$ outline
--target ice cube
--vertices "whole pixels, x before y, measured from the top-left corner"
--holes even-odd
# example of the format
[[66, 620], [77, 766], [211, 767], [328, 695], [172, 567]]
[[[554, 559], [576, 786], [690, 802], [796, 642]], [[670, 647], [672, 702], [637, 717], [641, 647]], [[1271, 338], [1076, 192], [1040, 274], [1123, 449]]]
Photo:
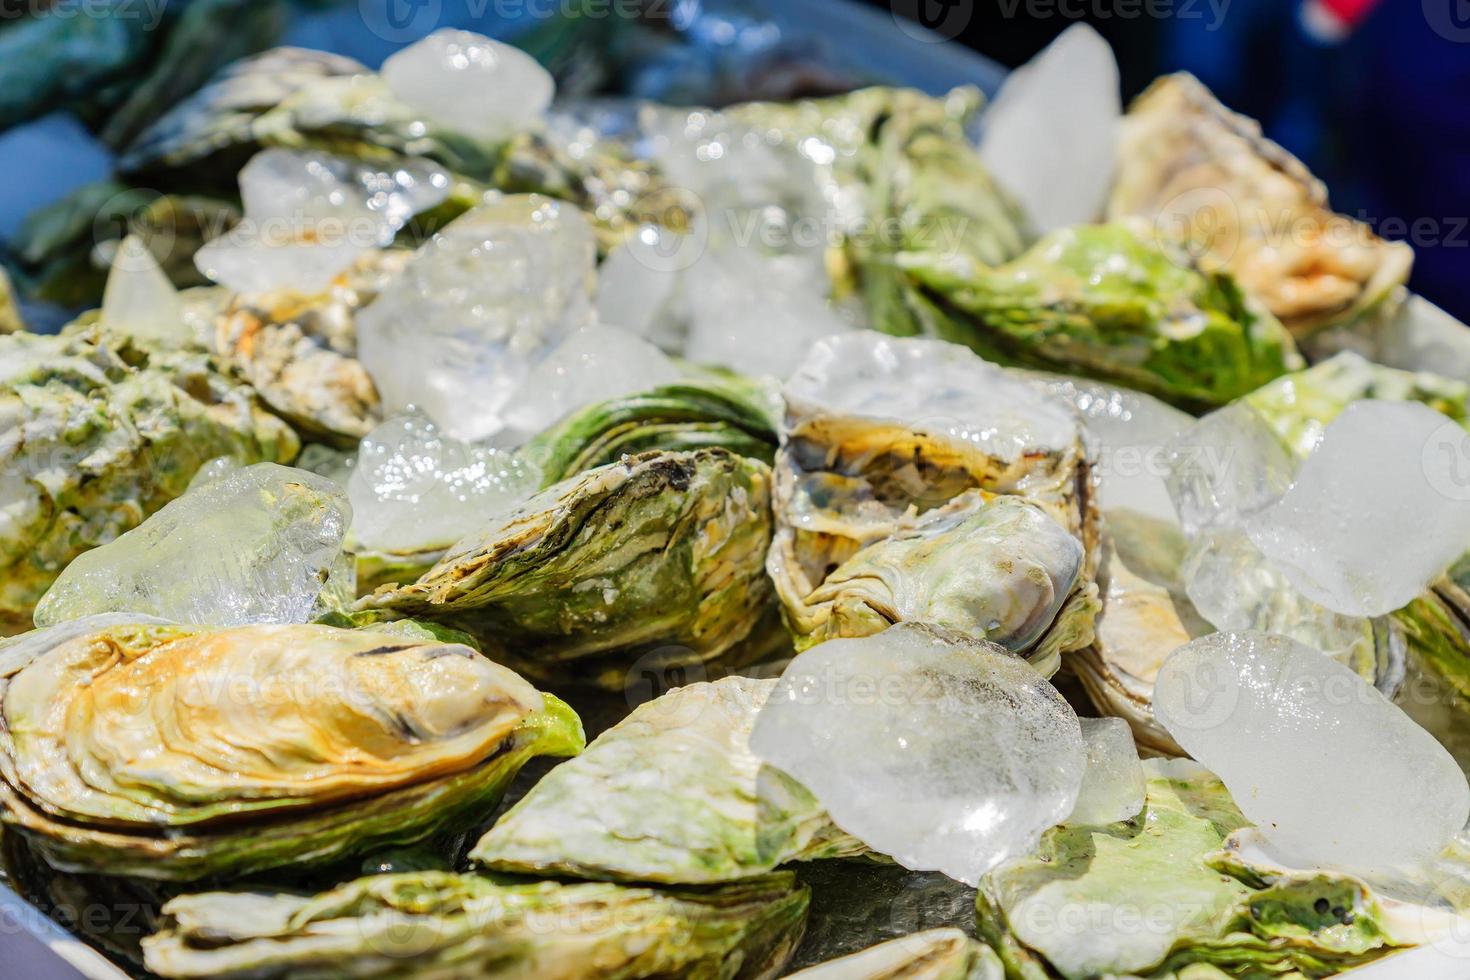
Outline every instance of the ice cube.
[[528, 437], [545, 429], [569, 413], [587, 405], [673, 383], [682, 377], [682, 372], [663, 352], [646, 340], [615, 327], [592, 325], [578, 329], [532, 369], [509, 401], [504, 416], [509, 429]]
[[244, 469], [246, 466], [232, 456], [219, 456], [208, 461], [199, 468], [191, 479], [187, 489], [191, 490], [213, 482]]
[[903, 623], [868, 638], [828, 640], [793, 659], [758, 718], [750, 744], [757, 757], [791, 775], [813, 792], [839, 827], [911, 870], [937, 870], [973, 885], [993, 866], [1034, 846], [1042, 831], [1063, 819], [1074, 807], [1086, 763], [1078, 719], [1056, 690], [1036, 670], [996, 646], [914, 623]]
[[212, 280], [239, 292], [258, 292], [281, 288], [312, 294], [323, 289], [367, 250], [387, 245], [414, 214], [442, 201], [449, 191], [449, 175], [432, 161], [404, 161], [384, 171], [319, 152], [270, 148], [254, 155], [238, 174], [245, 217], [228, 232], [209, 241], [196, 252], [195, 265]]
[[1037, 374], [1036, 381], [1047, 392], [1072, 404], [1082, 417], [1090, 445], [1098, 452], [1094, 471], [1099, 476], [1099, 501], [1103, 510], [1127, 509], [1174, 524], [1178, 520], [1165, 479], [1168, 474], [1166, 446], [1193, 424], [1194, 418], [1148, 395], [1080, 378]]
[[938, 340], [892, 337], [865, 329], [815, 342], [782, 391], [789, 405], [807, 415], [818, 412], [895, 422], [977, 447], [1004, 460], [1014, 460], [1029, 452], [1068, 448], [1079, 438], [1081, 422], [1075, 413], [1022, 379], [984, 360], [966, 348]]
[[556, 94], [554, 78], [531, 56], [518, 48], [476, 33], [453, 29], [441, 29], [391, 55], [383, 64], [380, 73], [395, 97], [438, 123], [474, 136], [491, 139], [506, 138], [540, 121]]
[[1377, 663], [1374, 628], [1366, 618], [1342, 615], [1313, 602], [1294, 588], [1283, 572], [1268, 560], [1244, 533], [1228, 527], [1202, 531], [1192, 538], [1180, 571], [1185, 591], [1197, 611], [1219, 630], [1238, 631], [1253, 630], [1287, 636], [1311, 646], [1363, 676], [1372, 677]]
[[1167, 485], [1184, 532], [1191, 536], [1211, 527], [1239, 527], [1246, 516], [1274, 502], [1289, 487], [1297, 465], [1275, 433], [1255, 410], [1243, 402], [1236, 402], [1204, 417], [1171, 440], [1166, 449]]
[[1087, 763], [1076, 803], [1065, 823], [1077, 825], [1102, 825], [1129, 819], [1141, 812], [1145, 797], [1145, 777], [1128, 723], [1120, 718], [1081, 718], [1080, 722]]
[[1364, 318], [1360, 323], [1366, 330], [1369, 357], [1379, 363], [1407, 370], [1427, 371], [1464, 381], [1470, 381], [1470, 331], [1466, 325], [1422, 297], [1410, 294], [1391, 316], [1379, 318]]
[[1470, 459], [1470, 433], [1443, 415], [1420, 403], [1366, 400], [1350, 404], [1324, 431], [1317, 449], [1301, 464], [1294, 482], [1280, 499], [1247, 519], [1245, 528], [1256, 545], [1305, 596], [1334, 611], [1355, 616], [1381, 616], [1407, 605], [1464, 552], [1470, 539], [1470, 482], [1462, 468]]
[[685, 357], [697, 363], [728, 366], [745, 374], [786, 378], [796, 370], [814, 341], [851, 330], [854, 326], [829, 304], [825, 274], [803, 255], [774, 254], [733, 246], [712, 248], [688, 270], [686, 287], [689, 323]]
[[387, 413], [401, 412], [414, 405], [427, 413], [446, 434], [475, 442], [502, 430], [508, 401], [536, 363], [578, 327], [590, 321], [596, 245], [587, 219], [574, 206], [533, 195], [507, 197], [482, 205], [456, 219], [422, 247], [403, 273], [358, 314], [359, 357], [373, 378]]
[[1353, 672], [1298, 641], [1258, 632], [1222, 632], [1199, 638], [1177, 649], [1160, 669], [1154, 694], [1154, 713], [1177, 742], [1196, 759], [1221, 777], [1244, 814], [1283, 852], [1302, 861], [1342, 868], [1387, 868], [1432, 860], [1470, 816], [1470, 787], [1455, 760], [1436, 740]]
[[681, 307], [684, 267], [677, 262], [679, 251], [690, 239], [667, 229], [646, 225], [629, 234], [623, 244], [613, 249], [598, 268], [595, 307], [600, 323], [621, 328], [647, 339], [665, 351], [682, 353], [685, 332]]
[[104, 292], [100, 320], [103, 326], [144, 340], [157, 342], [170, 346], [184, 346], [193, 339], [193, 331], [187, 326], [179, 293], [164, 273], [144, 241], [136, 235], [127, 235], [115, 250]]
[[1017, 199], [1035, 230], [1042, 234], [1066, 226], [1095, 221], [1102, 212], [1112, 182], [1116, 142], [1122, 113], [1118, 66], [1108, 43], [1090, 27], [1078, 24], [1068, 28], [1034, 59], [1011, 73], [983, 119], [984, 129], [980, 157], [997, 181]]
[[538, 469], [512, 452], [474, 445], [445, 436], [424, 413], [411, 412], [384, 422], [363, 439], [347, 487], [353, 515], [352, 533], [357, 545], [373, 551], [407, 553], [447, 548], [464, 534], [535, 491], [541, 482]]
[[[819, 180], [819, 168], [833, 164], [837, 150], [816, 135], [794, 144], [774, 127], [757, 126], [717, 111], [649, 106], [640, 113], [639, 124], [645, 150], [664, 176], [666, 185], [687, 192], [700, 202], [705, 213], [719, 218], [710, 230], [717, 240], [739, 235], [747, 245], [757, 234], [777, 235], [776, 245], [797, 246], [792, 223], [801, 216], [824, 216], [841, 221], [844, 201], [827, 197], [840, 192], [831, 181]], [[809, 247], [820, 248], [826, 242], [808, 242]]]
[[103, 612], [143, 613], [183, 623], [224, 626], [257, 623], [305, 623], [353, 599], [356, 578], [342, 546], [352, 515], [345, 491], [328, 480], [305, 471], [270, 463], [259, 463], [190, 489], [126, 534], [77, 558], [64, 570], [36, 608], [35, 623], [43, 627]]

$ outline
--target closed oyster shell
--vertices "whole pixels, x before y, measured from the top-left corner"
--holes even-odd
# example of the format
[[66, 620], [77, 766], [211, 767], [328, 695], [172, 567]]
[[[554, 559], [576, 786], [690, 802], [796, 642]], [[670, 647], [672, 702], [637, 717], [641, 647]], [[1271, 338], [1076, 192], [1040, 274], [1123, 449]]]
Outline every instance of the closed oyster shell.
[[0, 689], [0, 790], [6, 823], [28, 836], [38, 852], [59, 869], [165, 880], [188, 880], [326, 862], [386, 844], [413, 843], [448, 825], [473, 819], [494, 802], [523, 762], [538, 754], [574, 754], [582, 745], [581, 727], [568, 708], [469, 648], [408, 635], [307, 625], [203, 630], [157, 623], [132, 625], [110, 619], [108, 625], [69, 624], [8, 647]]
[[685, 451], [717, 446], [770, 464], [775, 456], [780, 410], [773, 383], [731, 375], [713, 374], [592, 405], [574, 412], [530, 440], [521, 450], [522, 455], [540, 467], [545, 487], [584, 470], [611, 463], [628, 454], [655, 450]]
[[1109, 220], [1139, 219], [1163, 236], [1185, 241], [1205, 268], [1228, 271], [1299, 338], [1327, 326], [1349, 323], [1387, 299], [1407, 280], [1414, 256], [1409, 246], [1380, 239], [1366, 224], [1329, 210], [1326, 188], [1295, 157], [1262, 136], [1259, 124], [1226, 108], [1193, 76], [1183, 73], [1157, 79], [1131, 106], [1120, 129], [1118, 174], [1108, 209]]
[[535, 678], [590, 682], [614, 689], [623, 687], [625, 671], [636, 662], [650, 670], [719, 660], [750, 633], [769, 603], [771, 592], [761, 567], [770, 537], [770, 470], [763, 463], [718, 448], [689, 452], [649, 452], [577, 474], [540, 492], [456, 544], [437, 564], [412, 584], [383, 587], [361, 601], [358, 608], [446, 623], [475, 635], [491, 656]]
[[608, 880], [709, 885], [759, 875], [790, 861], [852, 856], [868, 853], [864, 845], [835, 827], [813, 795], [783, 772], [762, 764], [750, 750], [749, 740], [756, 718], [778, 681], [735, 676], [683, 686], [645, 704], [596, 739], [580, 757], [555, 768], [485, 834], [471, 852], [471, 859], [491, 871]]
[[263, 461], [289, 463], [299, 451], [299, 440], [287, 425], [263, 409], [253, 391], [230, 376], [215, 358], [192, 352], [145, 351], [127, 339], [84, 328], [60, 337], [22, 333], [0, 336], [0, 495], [6, 502], [6, 519], [0, 526], [0, 632], [11, 633], [27, 629], [34, 606], [68, 562], [93, 547], [112, 541], [185, 491], [198, 469], [211, 459], [226, 455], [245, 465]]
[[806, 918], [809, 890], [784, 871], [715, 889], [645, 889], [602, 883], [499, 883], [477, 875], [429, 871], [365, 877], [314, 896], [259, 892], [220, 892], [183, 896], [164, 905], [164, 929], [143, 941], [148, 969], [163, 977], [268, 978], [327, 976], [421, 978], [478, 977], [511, 980], [630, 980], [676, 977], [752, 980], [778, 975], [798, 941]]
[[1057, 826], [1046, 833], [1035, 851], [995, 869], [981, 884], [977, 900], [979, 932], [1014, 976], [1089, 980], [1096, 977], [1335, 975], [1415, 943], [1413, 915], [1396, 916], [1362, 881], [1330, 870], [1284, 872], [1253, 866], [1226, 851], [1230, 833], [1248, 825], [1223, 784], [1212, 773], [1186, 760], [1147, 760], [1146, 806], [1136, 818], [1102, 826]]

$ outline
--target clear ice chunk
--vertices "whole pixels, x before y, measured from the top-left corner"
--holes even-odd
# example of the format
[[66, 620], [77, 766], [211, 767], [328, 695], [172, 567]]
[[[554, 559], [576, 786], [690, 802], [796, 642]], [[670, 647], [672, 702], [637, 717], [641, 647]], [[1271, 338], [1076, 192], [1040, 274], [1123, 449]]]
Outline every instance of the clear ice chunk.
[[825, 273], [802, 254], [769, 254], [752, 247], [727, 246], [710, 250], [687, 271], [688, 327], [685, 356], [695, 363], [727, 366], [742, 373], [787, 378], [799, 366], [814, 341], [852, 330], [854, 325], [829, 304]]
[[647, 340], [615, 327], [592, 325], [577, 330], [531, 370], [507, 404], [505, 419], [508, 429], [529, 438], [571, 412], [594, 403], [655, 388], [679, 380], [683, 373], [664, 353]]
[[1031, 61], [1011, 73], [983, 119], [984, 132], [980, 147], [981, 159], [999, 183], [1015, 197], [1039, 234], [1099, 219], [1112, 183], [1116, 143], [1122, 114], [1118, 65], [1109, 44], [1091, 27], [1074, 24]]
[[1145, 798], [1145, 777], [1129, 725], [1122, 718], [1080, 718], [1081, 730], [1086, 752], [1087, 763], [1076, 803], [1065, 823], [1077, 825], [1102, 825], [1130, 819], [1141, 811]]
[[1167, 485], [1181, 524], [1188, 536], [1215, 527], [1239, 527], [1246, 516], [1274, 502], [1289, 487], [1297, 466], [1276, 434], [1260, 415], [1244, 402], [1236, 402], [1205, 416], [1177, 436], [1166, 447]]
[[36, 626], [49, 626], [86, 616], [109, 612], [148, 614], [182, 623], [223, 626], [263, 623], [305, 623], [354, 599], [355, 572], [342, 547], [352, 514], [345, 491], [332, 482], [305, 471], [270, 463], [258, 463], [196, 486], [114, 541], [81, 555], [65, 569], [39, 603], [35, 615]]
[[573, 331], [591, 320], [596, 245], [592, 229], [581, 212], [569, 204], [533, 195], [507, 197], [482, 205], [456, 219], [422, 247], [403, 272], [358, 314], [359, 357], [373, 378], [387, 413], [402, 412], [414, 405], [428, 414], [443, 431], [455, 438], [477, 441], [501, 431], [508, 402], [534, 366]]
[[185, 321], [183, 304], [178, 292], [161, 268], [144, 241], [136, 235], [127, 235], [115, 250], [104, 291], [100, 319], [104, 327], [147, 341], [157, 342], [169, 346], [184, 346], [193, 340], [193, 332]]
[[979, 448], [1001, 459], [1014, 460], [1029, 452], [1073, 446], [1082, 429], [1077, 414], [1023, 379], [993, 365], [966, 348], [938, 340], [892, 337], [873, 331], [861, 330], [815, 342], [782, 391], [789, 405], [807, 415], [822, 412], [903, 424]]
[[306, 293], [318, 293], [366, 251], [387, 245], [414, 214], [441, 202], [450, 190], [448, 173], [428, 160], [404, 161], [385, 171], [320, 152], [270, 148], [254, 155], [238, 174], [245, 215], [233, 229], [205, 243], [195, 254], [195, 265], [212, 280], [240, 293], [285, 289]]
[[1055, 375], [1036, 375], [1037, 383], [1047, 392], [1072, 404], [1082, 417], [1090, 446], [1098, 453], [1094, 470], [1099, 480], [1099, 503], [1104, 511], [1126, 509], [1175, 524], [1178, 519], [1167, 488], [1167, 446], [1195, 422], [1191, 416], [1148, 395], [1084, 379]]
[[1172, 654], [1159, 672], [1154, 695], [1154, 713], [1176, 741], [1197, 760], [1220, 776], [1243, 812], [1278, 849], [1298, 860], [1337, 868], [1389, 868], [1431, 861], [1470, 818], [1470, 787], [1454, 758], [1428, 733], [1352, 671], [1296, 640], [1257, 632], [1221, 632], [1195, 639]]
[[197, 470], [191, 479], [187, 489], [192, 490], [244, 469], [246, 466], [232, 456], [219, 456], [208, 461]]
[[550, 73], [528, 54], [518, 48], [469, 31], [443, 28], [389, 56], [382, 65], [381, 74], [392, 93], [401, 101], [436, 122], [470, 135], [490, 139], [503, 139], [532, 126], [544, 116], [555, 94], [555, 83]]
[[1339, 614], [1314, 602], [1296, 590], [1282, 571], [1269, 561], [1243, 532], [1228, 527], [1202, 531], [1192, 538], [1180, 572], [1185, 591], [1197, 611], [1218, 630], [1235, 631], [1253, 630], [1287, 636], [1304, 643], [1351, 668], [1362, 676], [1373, 676], [1377, 659], [1373, 626], [1366, 618]]
[[379, 552], [409, 553], [448, 548], [468, 529], [478, 526], [535, 491], [541, 482], [539, 470], [512, 452], [467, 443], [445, 436], [424, 413], [412, 412], [385, 421], [364, 438], [346, 486], [353, 513], [352, 535], [357, 546]]
[[1247, 518], [1246, 529], [1254, 543], [1300, 592], [1321, 605], [1346, 615], [1381, 616], [1407, 605], [1464, 553], [1470, 534], [1470, 435], [1456, 422], [1420, 403], [1366, 400], [1351, 404], [1325, 429], [1318, 447], [1301, 465], [1290, 488], [1273, 504]]
[[647, 224], [629, 234], [623, 245], [613, 248], [598, 268], [595, 306], [599, 322], [626, 330], [647, 339], [666, 351], [682, 352], [685, 332], [677, 325], [684, 270], [663, 260], [667, 256], [675, 256], [684, 237], [670, 230]]
[[758, 718], [750, 744], [757, 756], [801, 782], [817, 797], [838, 827], [911, 870], [936, 870], [973, 885], [993, 866], [1034, 846], [1041, 833], [1073, 811], [1085, 767], [1085, 752], [1078, 721], [1069, 705], [1038, 672], [996, 646], [904, 622], [868, 638], [831, 640], [809, 649], [791, 662]]

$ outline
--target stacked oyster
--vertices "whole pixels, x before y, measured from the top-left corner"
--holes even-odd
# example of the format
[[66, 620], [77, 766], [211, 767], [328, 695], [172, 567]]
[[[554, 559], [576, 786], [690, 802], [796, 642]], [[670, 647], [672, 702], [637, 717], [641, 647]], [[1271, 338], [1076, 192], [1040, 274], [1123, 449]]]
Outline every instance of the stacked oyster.
[[[1009, 125], [1073, 86], [1056, 53], [1107, 65], [1107, 50], [1077, 31], [1007, 87], [978, 151], [965, 137], [979, 98], [877, 88], [805, 103], [636, 112], [637, 150], [550, 106], [551, 80], [525, 54], [475, 35], [441, 31], [370, 72], [347, 60], [282, 49], [239, 64], [146, 132], [123, 158], [124, 179], [179, 183], [109, 247], [103, 306], [51, 337], [24, 332], [0, 280], [4, 599], [0, 650], [0, 814], [11, 881], [53, 911], [84, 891], [147, 905], [151, 934], [117, 942], [104, 922], [83, 930], [130, 967], [169, 977], [769, 977], [1096, 977], [1329, 976], [1408, 947], [1443, 944], [1467, 909], [1470, 720], [1470, 512], [1454, 463], [1470, 449], [1470, 381], [1405, 369], [1407, 248], [1366, 236], [1335, 244], [1324, 191], [1302, 167], [1185, 76], [1161, 80], [1123, 118], [1097, 107], [1058, 166], [1102, 168], [1041, 203], [1025, 168], [1059, 155]], [[194, 274], [160, 249], [159, 215], [183, 207], [186, 171], [225, 220], [185, 241]], [[78, 244], [57, 212], [34, 225], [20, 289], [52, 288]], [[1260, 215], [1279, 209], [1311, 230], [1299, 250], [1276, 249]], [[1352, 342], [1390, 364], [1328, 349]]]

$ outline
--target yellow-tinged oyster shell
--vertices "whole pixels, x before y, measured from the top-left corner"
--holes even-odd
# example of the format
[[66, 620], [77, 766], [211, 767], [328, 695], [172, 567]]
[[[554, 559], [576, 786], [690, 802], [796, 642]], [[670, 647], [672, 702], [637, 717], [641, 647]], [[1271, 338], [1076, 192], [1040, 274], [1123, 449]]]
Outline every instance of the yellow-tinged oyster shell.
[[378, 843], [420, 840], [444, 823], [487, 806], [527, 757], [544, 752], [574, 753], [580, 746], [580, 727], [565, 707], [467, 647], [385, 632], [301, 625], [202, 630], [165, 624], [115, 623], [106, 626], [71, 623], [27, 637], [8, 660], [0, 691], [0, 788], [6, 821], [32, 836], [38, 849], [57, 867], [167, 879], [186, 879], [338, 858]]

